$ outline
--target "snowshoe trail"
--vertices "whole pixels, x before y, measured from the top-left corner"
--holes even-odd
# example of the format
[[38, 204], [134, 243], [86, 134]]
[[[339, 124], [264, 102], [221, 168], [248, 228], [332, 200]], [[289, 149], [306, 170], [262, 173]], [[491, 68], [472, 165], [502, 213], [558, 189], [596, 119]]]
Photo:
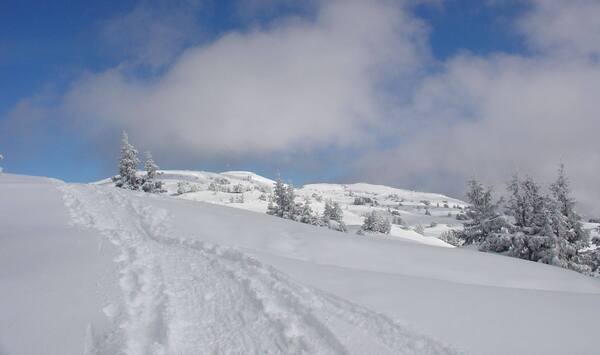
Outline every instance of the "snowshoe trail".
[[[383, 316], [313, 288], [299, 284], [277, 270], [235, 249], [206, 243], [192, 237], [172, 235], [170, 228], [170, 217], [168, 211], [149, 206], [142, 195], [107, 187], [76, 185], [62, 185], [65, 200], [74, 224], [99, 230], [119, 250], [117, 261], [120, 272], [120, 285], [123, 297], [119, 310], [114, 317], [115, 327], [120, 329], [122, 340], [119, 345], [118, 353], [137, 355], [160, 354], [440, 354], [456, 353], [452, 349], [413, 331]], [[105, 344], [95, 338], [96, 354], [114, 354], [114, 344]]]

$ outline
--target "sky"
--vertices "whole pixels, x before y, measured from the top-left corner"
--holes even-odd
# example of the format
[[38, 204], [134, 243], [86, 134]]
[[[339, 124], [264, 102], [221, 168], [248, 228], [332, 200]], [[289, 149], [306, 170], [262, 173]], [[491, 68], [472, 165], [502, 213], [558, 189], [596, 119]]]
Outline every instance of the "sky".
[[22, 0], [0, 2], [0, 153], [6, 158], [1, 164], [6, 172], [49, 176], [76, 182], [94, 181], [115, 173], [121, 131], [126, 131], [139, 151], [151, 151], [162, 169], [250, 170], [272, 177], [278, 172], [298, 185], [318, 181], [354, 182], [361, 181], [439, 192], [462, 198], [466, 179], [477, 178], [501, 191], [514, 171], [548, 184], [554, 177], [559, 162], [565, 163], [577, 199], [590, 208], [600, 197], [600, 155], [598, 94], [600, 87], [600, 5], [597, 0], [371, 0], [173, 0], [130, 0], [91, 2]]

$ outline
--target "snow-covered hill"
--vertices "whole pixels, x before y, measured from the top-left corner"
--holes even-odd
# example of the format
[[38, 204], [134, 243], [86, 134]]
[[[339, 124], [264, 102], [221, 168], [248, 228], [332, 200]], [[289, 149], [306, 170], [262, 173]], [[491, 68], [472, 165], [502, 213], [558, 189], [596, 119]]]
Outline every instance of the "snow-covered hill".
[[[444, 232], [461, 225], [455, 217], [467, 203], [439, 194], [418, 192], [371, 184], [358, 183], [354, 184], [308, 184], [296, 190], [298, 202], [309, 201], [314, 211], [322, 213], [325, 201], [330, 199], [341, 204], [344, 214], [344, 221], [353, 233], [362, 225], [365, 214], [375, 209], [392, 220], [398, 216], [403, 224], [393, 224], [390, 236], [425, 244], [447, 247], [452, 247], [438, 238]], [[274, 181], [251, 172], [241, 171], [233, 171], [218, 173], [195, 171], [170, 171], [161, 171], [160, 179], [167, 190], [166, 194], [189, 200], [225, 205], [261, 213], [265, 213], [268, 205], [268, 195], [272, 189]], [[102, 185], [112, 185], [109, 178], [96, 183]], [[419, 225], [422, 229], [422, 234], [416, 232]], [[362, 201], [360, 205], [355, 204], [357, 198]]]
[[[434, 247], [391, 237], [367, 237], [347, 234], [233, 208], [165, 196], [126, 191], [107, 186], [65, 184], [55, 180], [1, 174], [0, 178], [0, 354], [96, 354], [303, 353], [410, 354], [463, 352], [478, 354], [596, 354], [595, 338], [600, 311], [600, 281], [556, 267], [462, 249]], [[319, 186], [310, 190], [331, 191], [330, 187]]]

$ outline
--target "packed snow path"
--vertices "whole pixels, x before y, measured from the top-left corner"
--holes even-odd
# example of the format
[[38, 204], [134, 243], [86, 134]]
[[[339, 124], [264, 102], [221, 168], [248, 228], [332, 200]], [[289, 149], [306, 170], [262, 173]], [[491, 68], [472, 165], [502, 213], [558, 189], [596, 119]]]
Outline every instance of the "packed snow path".
[[127, 354], [204, 354], [213, 353], [252, 354], [357, 354], [368, 353], [387, 354], [424, 354], [453, 353], [451, 349], [414, 332], [383, 316], [291, 280], [280, 272], [239, 251], [172, 234], [167, 211], [147, 205], [127, 192], [105, 187], [65, 185], [61, 188], [75, 224], [100, 230], [119, 250], [120, 285], [124, 302], [107, 307], [106, 314], [114, 318], [115, 326], [122, 330], [122, 334], [98, 335], [89, 330], [85, 350], [89, 354], [108, 354], [116, 351]]

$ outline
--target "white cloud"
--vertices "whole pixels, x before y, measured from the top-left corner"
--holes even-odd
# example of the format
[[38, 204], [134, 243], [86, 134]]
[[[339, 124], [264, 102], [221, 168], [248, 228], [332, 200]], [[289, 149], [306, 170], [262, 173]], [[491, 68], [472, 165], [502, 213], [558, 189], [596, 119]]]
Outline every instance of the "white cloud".
[[191, 154], [227, 153], [235, 156], [280, 151], [309, 150], [322, 147], [363, 144], [371, 139], [387, 117], [386, 110], [379, 94], [379, 86], [386, 81], [408, 79], [421, 66], [426, 54], [423, 43], [425, 34], [421, 23], [410, 17], [396, 3], [385, 1], [330, 1], [322, 3], [315, 19], [289, 18], [274, 25], [244, 33], [234, 32], [226, 34], [214, 42], [186, 50], [160, 78], [144, 81], [127, 78], [119, 68], [84, 78], [74, 85], [66, 97], [65, 110], [86, 127], [128, 129], [137, 140], [147, 147]]
[[560, 54], [566, 56], [600, 56], [600, 2], [596, 0], [532, 0], [532, 11], [522, 19], [520, 25], [528, 37], [531, 45], [535, 48], [552, 55]]

